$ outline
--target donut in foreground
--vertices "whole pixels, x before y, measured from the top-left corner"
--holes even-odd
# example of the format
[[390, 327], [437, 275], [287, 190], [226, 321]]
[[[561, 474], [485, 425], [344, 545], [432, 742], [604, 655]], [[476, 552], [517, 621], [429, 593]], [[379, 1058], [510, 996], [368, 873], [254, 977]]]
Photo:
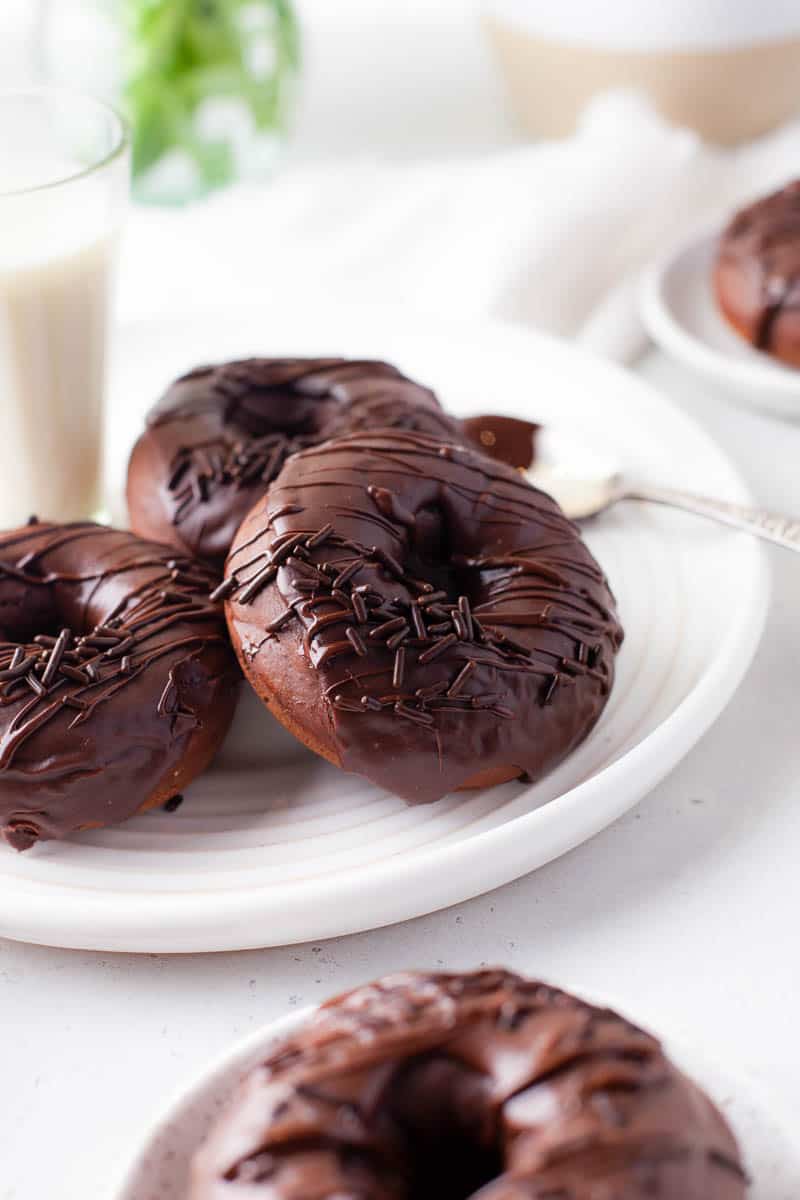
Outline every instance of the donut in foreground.
[[0, 536], [0, 828], [7, 843], [23, 851], [40, 839], [64, 837], [73, 831], [112, 824], [173, 798], [209, 763], [226, 732], [233, 714], [240, 676], [227, 639], [222, 612], [207, 599], [216, 577], [207, 569], [131, 534], [88, 523], [62, 524], [35, 523]]
[[612, 1011], [598, 1008], [554, 988], [497, 969], [469, 974], [401, 974], [389, 976], [326, 1003], [244, 1080], [232, 1103], [194, 1159], [189, 1200], [345, 1200], [551, 1200], [743, 1200], [747, 1182], [734, 1136], [714, 1104], [666, 1058], [658, 1041]]
[[133, 449], [128, 470], [127, 496], [132, 528], [144, 536], [222, 565], [238, 526], [292, 453], [335, 436], [367, 428], [392, 427], [415, 429], [448, 439], [460, 435], [461, 423], [445, 415], [433, 393], [385, 362], [334, 358], [255, 358], [199, 368], [175, 381], [148, 416], [146, 429]]
[[414, 802], [430, 802], [461, 786], [487, 786], [523, 775], [536, 780], [563, 759], [590, 731], [607, 701], [622, 633], [605, 577], [581, 538], [553, 500], [527, 483], [518, 472], [475, 451], [408, 432], [380, 431], [337, 439], [293, 456], [237, 533], [222, 587], [232, 641], [249, 681], [271, 710], [300, 740], [330, 761]]
[[738, 212], [723, 233], [714, 267], [713, 280], [718, 304], [724, 316], [737, 332], [756, 348], [771, 354], [790, 365], [800, 366], [800, 179]]

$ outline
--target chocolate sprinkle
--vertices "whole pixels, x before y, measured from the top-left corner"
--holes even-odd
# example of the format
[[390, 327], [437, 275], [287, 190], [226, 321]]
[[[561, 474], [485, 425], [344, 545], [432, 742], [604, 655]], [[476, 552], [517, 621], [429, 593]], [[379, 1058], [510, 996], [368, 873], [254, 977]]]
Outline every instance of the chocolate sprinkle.
[[357, 655], [365, 658], [368, 652], [365, 643], [356, 629], [352, 627], [345, 629], [345, 636], [351, 644]]
[[398, 689], [402, 687], [405, 671], [406, 651], [401, 647], [396, 650], [393, 666], [393, 686]]
[[414, 708], [404, 702], [399, 702], [394, 705], [394, 710], [397, 715], [422, 726], [429, 727], [433, 726], [435, 722], [434, 716], [420, 708]]
[[452, 699], [459, 694], [470, 677], [475, 673], [476, 665], [473, 660], [469, 660], [464, 665], [447, 691], [447, 696]]
[[239, 587], [239, 582], [236, 576], [233, 575], [222, 581], [210, 594], [208, 599], [213, 603], [226, 599]]
[[427, 629], [421, 612], [417, 603], [412, 603], [410, 610], [410, 614], [414, 631], [417, 637], [423, 640], [427, 639]]
[[366, 603], [363, 597], [357, 593], [353, 593], [351, 600], [353, 611], [357, 621], [361, 624], [365, 624], [368, 619], [368, 612]]
[[407, 629], [407, 624], [406, 619], [399, 616], [384, 622], [370, 631], [369, 637], [374, 640], [386, 640], [387, 636], [401, 629]]
[[560, 681], [560, 677], [558, 674], [554, 674], [550, 679], [545, 689], [542, 701], [542, 705], [546, 706], [550, 705], [553, 700]]
[[439, 641], [419, 655], [419, 660], [420, 665], [424, 665], [434, 660], [444, 653], [447, 649], [458, 641], [457, 636], [453, 633], [441, 638]]

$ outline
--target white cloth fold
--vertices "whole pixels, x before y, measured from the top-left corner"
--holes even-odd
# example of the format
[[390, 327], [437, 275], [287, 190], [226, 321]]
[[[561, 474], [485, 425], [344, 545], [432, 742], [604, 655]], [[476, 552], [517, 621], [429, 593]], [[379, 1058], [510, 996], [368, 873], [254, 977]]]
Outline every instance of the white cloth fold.
[[636, 283], [642, 267], [675, 240], [794, 175], [800, 160], [800, 121], [735, 152], [708, 148], [691, 132], [666, 125], [636, 94], [614, 93], [595, 101], [573, 139], [524, 146], [475, 158], [414, 164], [352, 163], [308, 167], [286, 163], [271, 183], [260, 187], [238, 187], [184, 211], [134, 210], [125, 246], [121, 315], [123, 319], [195, 307], [212, 308], [275, 292], [387, 303], [459, 317], [493, 316], [533, 325], [579, 339], [593, 349], [629, 361], [643, 348], [644, 337], [636, 312]]

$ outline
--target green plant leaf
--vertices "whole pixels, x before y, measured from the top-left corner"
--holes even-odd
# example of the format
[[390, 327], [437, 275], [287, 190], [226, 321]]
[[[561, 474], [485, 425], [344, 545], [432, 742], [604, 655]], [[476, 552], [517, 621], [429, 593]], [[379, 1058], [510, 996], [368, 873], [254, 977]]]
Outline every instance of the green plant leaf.
[[[125, 101], [133, 129], [134, 173], [143, 174], [171, 149], [182, 149], [190, 155], [208, 187], [230, 180], [235, 166], [232, 148], [219, 139], [199, 136], [193, 119], [200, 106], [216, 96], [242, 101], [259, 131], [279, 130], [285, 121], [287, 93], [299, 64], [298, 29], [289, 0], [122, 0], [127, 36]], [[266, 33], [272, 40], [275, 67], [262, 76], [252, 71], [248, 55], [248, 30], [240, 18], [243, 9], [261, 4], [264, 8]]]

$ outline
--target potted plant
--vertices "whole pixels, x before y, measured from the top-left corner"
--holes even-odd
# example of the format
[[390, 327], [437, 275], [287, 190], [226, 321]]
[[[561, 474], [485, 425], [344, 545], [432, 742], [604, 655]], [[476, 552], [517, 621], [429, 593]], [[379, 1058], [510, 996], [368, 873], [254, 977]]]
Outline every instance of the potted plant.
[[95, 91], [118, 100], [131, 123], [134, 185], [140, 199], [174, 203], [194, 198], [237, 179], [263, 177], [271, 168], [285, 132], [299, 64], [299, 35], [291, 0], [40, 0], [38, 43], [42, 69], [50, 79]]

